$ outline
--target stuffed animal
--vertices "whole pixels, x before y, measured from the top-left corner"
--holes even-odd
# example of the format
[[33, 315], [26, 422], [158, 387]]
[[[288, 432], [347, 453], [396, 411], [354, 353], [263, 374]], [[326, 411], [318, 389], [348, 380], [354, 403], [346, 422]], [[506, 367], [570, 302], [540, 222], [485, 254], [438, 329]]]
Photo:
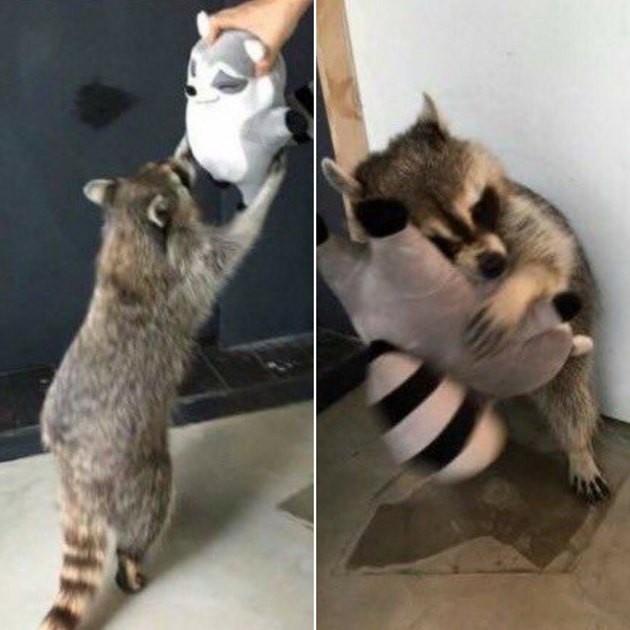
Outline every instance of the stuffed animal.
[[318, 270], [343, 305], [360, 337], [370, 348], [371, 359], [368, 377], [368, 397], [381, 411], [386, 422], [386, 441], [397, 462], [425, 461], [441, 472], [442, 478], [462, 478], [480, 471], [498, 455], [504, 442], [504, 430], [490, 404], [493, 399], [513, 396], [533, 391], [554, 377], [570, 355], [589, 351], [592, 346], [591, 338], [574, 337], [567, 321], [576, 315], [580, 307], [579, 296], [570, 292], [559, 293], [552, 301], [536, 304], [511, 339], [491, 355], [476, 356], [462, 340], [470, 317], [494, 287], [472, 285], [409, 221], [407, 209], [397, 201], [369, 200], [357, 205], [356, 218], [368, 236], [368, 243], [357, 243], [329, 233], [325, 223], [318, 217]]
[[392, 457], [397, 464], [431, 473], [436, 481], [449, 482], [463, 480], [480, 472], [494, 461], [502, 451], [507, 436], [502, 421], [494, 410], [489, 398], [467, 389], [455, 381], [433, 370], [430, 366], [411, 354], [401, 351], [385, 341], [378, 340], [371, 343], [368, 350], [369, 363], [367, 385], [368, 403], [375, 408], [382, 422], [383, 438]]
[[186, 89], [187, 100], [186, 117], [186, 140], [195, 159], [217, 181], [236, 185], [241, 193], [244, 205], [248, 205], [262, 184], [273, 158], [283, 146], [293, 140], [300, 142], [307, 138], [309, 125], [307, 120], [299, 111], [287, 107], [285, 97], [286, 69], [284, 60], [280, 55], [269, 73], [260, 77], [255, 77], [255, 63], [265, 55], [265, 47], [261, 41], [247, 32], [235, 30], [225, 32], [210, 46], [205, 40], [208, 30], [208, 16], [202, 11], [198, 16], [197, 23], [200, 39], [192, 49], [189, 62]]

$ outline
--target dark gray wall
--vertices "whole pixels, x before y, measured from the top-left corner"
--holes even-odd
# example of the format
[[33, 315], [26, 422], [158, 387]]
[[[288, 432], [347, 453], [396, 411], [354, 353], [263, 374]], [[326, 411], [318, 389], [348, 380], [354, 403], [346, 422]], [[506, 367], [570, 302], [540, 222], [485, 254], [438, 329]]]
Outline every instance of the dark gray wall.
[[[201, 0], [0, 0], [0, 74], [3, 83], [0, 92], [0, 201], [0, 370], [58, 361], [82, 319], [93, 284], [93, 260], [98, 247], [101, 220], [98, 211], [81, 197], [82, 184], [94, 177], [123, 174], [146, 160], [160, 158], [169, 152], [183, 133], [184, 111], [183, 85], [189, 49], [197, 38], [193, 18], [200, 9], [215, 10], [224, 3]], [[305, 256], [295, 254], [298, 247], [308, 249], [310, 225], [301, 206], [297, 217], [282, 207], [273, 210], [272, 243], [264, 242], [233, 285], [224, 309], [231, 319], [245, 322], [230, 333], [230, 341], [274, 336], [309, 328], [310, 291], [296, 292], [297, 277], [310, 278], [313, 272]], [[136, 103], [109, 124], [96, 130], [79, 119], [75, 102], [79, 88], [96, 80], [130, 94]], [[206, 184], [201, 195], [208, 218], [221, 216], [221, 195]], [[277, 258], [293, 267], [292, 277], [271, 278]], [[268, 322], [270, 310], [282, 311], [281, 319]], [[253, 264], [260, 272], [253, 286], [249, 275]], [[289, 293], [293, 303], [286, 307], [277, 302]], [[280, 216], [288, 216], [288, 228], [283, 231]], [[302, 154], [295, 159], [303, 170], [306, 159]], [[247, 298], [243, 309], [237, 307], [242, 295]], [[211, 335], [217, 329], [216, 322], [205, 331]], [[285, 200], [298, 193], [293, 191], [284, 193]], [[259, 324], [252, 331], [249, 322], [255, 319]]]
[[[321, 96], [321, 89], [317, 90], [317, 157], [316, 174], [317, 196], [317, 211], [325, 221], [329, 229], [333, 232], [347, 234], [344, 216], [344, 207], [341, 197], [328, 184], [322, 174], [320, 165], [323, 157], [335, 157], [323, 100]], [[317, 326], [347, 334], [353, 334], [353, 329], [342, 307], [323, 280], [317, 275]]]
[[[291, 148], [289, 155], [289, 170], [286, 181], [268, 220], [263, 237], [240, 273], [237, 282], [227, 287], [221, 302], [220, 337], [222, 343], [229, 344], [310, 331], [313, 325], [313, 171], [314, 145], [310, 143]], [[313, 54], [314, 39], [313, 24], [314, 12], [312, 7], [303, 18], [284, 50], [288, 73], [287, 90], [290, 93], [313, 80], [314, 59]], [[227, 193], [228, 202], [224, 206], [227, 213], [231, 213], [236, 201], [234, 193]]]

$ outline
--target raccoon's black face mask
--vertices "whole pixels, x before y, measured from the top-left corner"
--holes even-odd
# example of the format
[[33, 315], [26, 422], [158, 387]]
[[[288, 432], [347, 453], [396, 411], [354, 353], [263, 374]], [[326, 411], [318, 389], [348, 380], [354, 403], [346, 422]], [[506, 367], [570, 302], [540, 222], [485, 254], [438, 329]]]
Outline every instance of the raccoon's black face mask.
[[423, 232], [449, 260], [457, 266], [473, 281], [495, 280], [501, 277], [507, 269], [508, 261], [508, 251], [497, 231], [501, 210], [501, 202], [498, 192], [493, 188], [487, 185], [479, 198], [469, 208], [465, 219], [434, 201], [432, 210], [423, 217], [421, 221], [416, 221]]
[[504, 177], [501, 168], [493, 157], [480, 146], [452, 136], [431, 99], [425, 96], [424, 108], [419, 118], [411, 128], [393, 140], [384, 151], [370, 154], [350, 175], [331, 160], [324, 160], [323, 167], [324, 175], [335, 189], [348, 196], [353, 206], [368, 198], [398, 199], [409, 209], [412, 221], [438, 248], [448, 258], [474, 282], [496, 280], [505, 273], [508, 263], [508, 250], [499, 233], [503, 201], [500, 194], [504, 187]]

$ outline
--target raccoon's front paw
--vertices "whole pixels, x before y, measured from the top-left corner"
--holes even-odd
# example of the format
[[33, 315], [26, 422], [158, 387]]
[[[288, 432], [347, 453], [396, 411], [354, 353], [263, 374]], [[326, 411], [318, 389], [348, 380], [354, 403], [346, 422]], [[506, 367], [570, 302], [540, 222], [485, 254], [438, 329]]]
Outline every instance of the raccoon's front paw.
[[283, 182], [287, 171], [287, 158], [286, 151], [284, 149], [277, 153], [270, 164], [266, 177], [252, 205], [261, 205], [265, 206], [271, 203], [278, 193]]
[[283, 179], [286, 173], [288, 160], [287, 156], [287, 152], [285, 149], [281, 149], [274, 157], [270, 165], [267, 177], [268, 180]]
[[572, 342], [572, 347], [570, 355], [572, 357], [577, 357], [582, 356], [588, 354], [593, 351], [594, 346], [594, 342], [592, 337], [585, 335], [574, 335]]
[[498, 351], [513, 332], [524, 314], [523, 308], [516, 302], [509, 299], [509, 294], [500, 292], [484, 303], [470, 320], [464, 334], [464, 341], [476, 358], [481, 358]]

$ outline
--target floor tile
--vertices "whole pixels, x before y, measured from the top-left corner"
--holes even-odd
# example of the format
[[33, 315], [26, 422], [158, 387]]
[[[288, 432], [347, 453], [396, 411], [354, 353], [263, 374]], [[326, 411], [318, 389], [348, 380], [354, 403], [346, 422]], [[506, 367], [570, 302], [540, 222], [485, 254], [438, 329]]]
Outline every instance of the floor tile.
[[[161, 544], [154, 546], [147, 563], [148, 588], [133, 598], [120, 593], [114, 583], [113, 553], [110, 549], [103, 588], [91, 607], [86, 629], [126, 630], [133, 628], [204, 630], [209, 629], [288, 630], [312, 628], [313, 611], [313, 531], [278, 511], [277, 505], [313, 481], [312, 408], [311, 402], [175, 429], [170, 434], [177, 494], [171, 525]], [[0, 464], [0, 561], [13, 570], [0, 572], [0, 590], [11, 597], [0, 597], [0, 617], [3, 630], [35, 628], [53, 600], [56, 591], [62, 548], [56, 501], [57, 476], [52, 456], [46, 455]]]

